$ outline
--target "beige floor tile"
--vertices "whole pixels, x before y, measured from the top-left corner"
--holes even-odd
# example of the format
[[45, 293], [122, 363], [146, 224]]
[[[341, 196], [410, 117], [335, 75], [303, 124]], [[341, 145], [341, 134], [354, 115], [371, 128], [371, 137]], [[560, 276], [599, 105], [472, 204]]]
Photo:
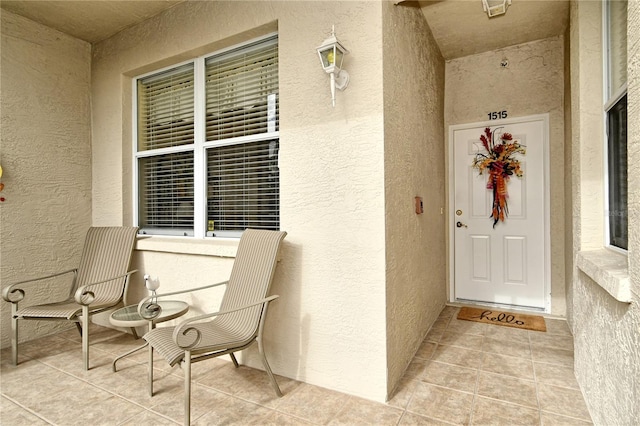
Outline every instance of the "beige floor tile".
[[478, 375], [478, 370], [432, 361], [427, 366], [422, 377], [422, 381], [440, 386], [462, 391], [471, 392], [475, 392]]
[[534, 362], [539, 362], [559, 365], [567, 367], [573, 367], [574, 359], [574, 355], [573, 351], [570, 351], [561, 349], [541, 347], [534, 347], [532, 350], [532, 358]]
[[555, 319], [550, 319], [546, 318], [545, 321], [547, 330], [546, 332], [550, 334], [554, 334], [568, 336], [572, 335], [569, 327], [567, 321], [563, 320]]
[[449, 332], [461, 334], [472, 334], [485, 336], [486, 331], [491, 325], [484, 324], [477, 322], [472, 321], [460, 320], [454, 317], [451, 320], [448, 325], [447, 330]]
[[[227, 410], [224, 408], [232, 404], [233, 398], [225, 394], [203, 386], [192, 385], [191, 400], [191, 419], [193, 423], [202, 416], [214, 410]], [[182, 424], [184, 417], [184, 399], [182, 393], [180, 397], [172, 398], [157, 403], [149, 408], [153, 412], [173, 420]]]
[[174, 426], [180, 424], [172, 420], [147, 410], [142, 412], [120, 424], [117, 426]]
[[523, 379], [534, 380], [534, 370], [532, 361], [528, 359], [508, 356], [495, 353], [484, 353], [484, 354], [481, 366], [481, 370], [492, 373], [501, 374]]
[[282, 413], [276, 411], [272, 411], [272, 413], [266, 417], [261, 418], [261, 426], [309, 426], [315, 424], [298, 418]]
[[444, 327], [443, 329], [438, 329], [434, 330], [434, 329], [430, 330], [426, 337], [425, 336], [425, 341], [438, 342], [439, 342], [445, 331]]
[[446, 329], [448, 325], [451, 320], [451, 316], [440, 316], [434, 323], [431, 328], [431, 330], [442, 330]]
[[399, 425], [404, 426], [445, 426], [452, 425], [452, 423], [446, 422], [439, 420], [416, 414], [409, 412], [405, 412], [400, 420]]
[[523, 330], [515, 328], [495, 325], [490, 327], [486, 329], [485, 337], [494, 339], [498, 339], [522, 343], [529, 343], [529, 334], [528, 330]]
[[418, 349], [415, 355], [415, 357], [421, 358], [424, 359], [430, 359], [432, 356], [437, 346], [437, 344], [436, 343], [431, 341], [425, 340]]
[[20, 364], [24, 358], [37, 360], [58, 355], [65, 352], [72, 351], [82, 354], [82, 347], [80, 343], [76, 343], [60, 337], [57, 334], [52, 336], [48, 336], [23, 343], [18, 344], [18, 363]]
[[340, 411], [328, 424], [333, 425], [397, 425], [403, 413], [403, 410], [384, 404], [374, 402], [354, 397], [350, 397], [347, 402]]
[[113, 424], [118, 424], [131, 418], [144, 411], [143, 407], [104, 390], [95, 387], [87, 383], [79, 382], [74, 389], [78, 397], [70, 400], [71, 392], [51, 392], [50, 396], [42, 399], [33, 409], [53, 424], [77, 425], [95, 425], [104, 424], [106, 418]]
[[490, 338], [485, 337], [483, 343], [482, 350], [485, 352], [496, 353], [516, 357], [531, 359], [531, 351], [529, 343], [519, 342]]
[[277, 409], [280, 412], [314, 423], [325, 424], [336, 416], [346, 403], [347, 397], [343, 394], [330, 390], [303, 383], [289, 394], [284, 395]]
[[558, 335], [543, 333], [532, 333], [530, 336], [530, 340], [532, 348], [553, 348], [571, 351], [573, 351], [573, 340], [572, 336], [564, 335]]
[[589, 421], [583, 420], [559, 415], [545, 412], [541, 412], [542, 426], [587, 426], [593, 424]]
[[517, 404], [537, 409], [538, 405], [535, 382], [506, 376], [493, 374], [484, 372], [480, 372], [478, 386], [478, 395], [500, 400], [506, 402]]
[[541, 410], [544, 411], [590, 421], [590, 416], [582, 394], [579, 390], [570, 389], [539, 383], [538, 386], [538, 396]]
[[545, 363], [540, 363], [534, 362], [534, 368], [537, 382], [539, 382], [557, 386], [575, 389], [579, 389], [579, 387], [572, 367], [568, 367]]
[[440, 387], [425, 383], [421, 383], [417, 388], [407, 408], [408, 411], [416, 414], [461, 425], [468, 424], [470, 417], [473, 398], [473, 394]]
[[481, 350], [482, 348], [483, 336], [479, 335], [469, 334], [464, 334], [454, 333], [450, 331], [446, 331], [441, 338], [439, 342], [440, 344], [445, 345], [456, 346], [468, 349], [475, 350]]
[[[241, 365], [237, 368], [231, 363], [221, 363], [206, 375], [196, 380], [197, 383], [243, 399], [252, 402], [272, 408], [276, 407], [279, 403], [280, 399], [275, 393], [268, 375], [265, 371]], [[291, 393], [299, 383], [290, 379], [276, 375], [276, 380], [283, 394]]]
[[420, 358], [414, 358], [407, 368], [403, 377], [404, 379], [411, 380], [421, 380], [428, 365], [431, 360], [427, 360]]
[[192, 418], [192, 426], [198, 426], [221, 425], [263, 425], [272, 414], [272, 410], [256, 404], [234, 398], [228, 398], [224, 403], [217, 406], [211, 406], [209, 411], [204, 414], [204, 415]]
[[3, 396], [0, 400], [0, 424], [4, 425], [21, 426], [40, 426], [49, 425], [49, 423], [32, 413], [26, 410], [22, 407], [5, 398]]
[[387, 403], [392, 406], [403, 409], [405, 409], [409, 402], [415, 390], [420, 382], [419, 380], [411, 379], [403, 377], [390, 399]]
[[433, 355], [432, 360], [461, 366], [471, 368], [479, 368], [482, 357], [482, 352], [475, 350], [466, 349], [453, 346], [439, 345]]
[[502, 426], [513, 426], [518, 425], [531, 426], [540, 424], [540, 416], [538, 410], [482, 397], [478, 397], [475, 402], [472, 417], [471, 425], [487, 426], [491, 425]]
[[439, 319], [449, 319], [457, 315], [460, 309], [459, 307], [453, 306], [445, 306], [441, 312], [439, 316]]

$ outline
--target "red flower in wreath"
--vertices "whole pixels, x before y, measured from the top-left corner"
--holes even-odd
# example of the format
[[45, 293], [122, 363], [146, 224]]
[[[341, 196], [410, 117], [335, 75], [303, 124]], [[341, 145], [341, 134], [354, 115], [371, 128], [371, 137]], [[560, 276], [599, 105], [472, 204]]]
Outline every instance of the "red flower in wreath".
[[494, 219], [493, 228], [500, 221], [504, 221], [508, 213], [507, 197], [508, 199], [507, 184], [511, 176], [515, 174], [518, 177], [522, 177], [523, 173], [521, 169], [520, 161], [513, 156], [518, 153], [523, 155], [526, 153], [525, 146], [520, 144], [517, 140], [513, 140], [513, 136], [509, 133], [504, 133], [500, 134], [499, 141], [496, 143], [496, 133], [500, 128], [495, 129], [492, 131], [488, 126], [480, 137], [483, 146], [487, 152], [485, 153], [480, 152], [476, 154], [472, 166], [479, 171], [481, 176], [486, 169], [489, 174], [486, 188], [493, 190], [493, 201], [492, 212], [490, 216]]

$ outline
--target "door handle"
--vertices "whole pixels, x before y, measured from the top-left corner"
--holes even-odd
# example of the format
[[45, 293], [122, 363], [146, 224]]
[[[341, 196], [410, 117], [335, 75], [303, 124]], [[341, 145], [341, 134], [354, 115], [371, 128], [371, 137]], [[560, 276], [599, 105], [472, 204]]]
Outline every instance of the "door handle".
[[463, 228], [468, 228], [468, 226], [467, 225], [462, 223], [463, 222], [458, 221], [456, 224], [456, 227], [458, 228], [465, 227]]

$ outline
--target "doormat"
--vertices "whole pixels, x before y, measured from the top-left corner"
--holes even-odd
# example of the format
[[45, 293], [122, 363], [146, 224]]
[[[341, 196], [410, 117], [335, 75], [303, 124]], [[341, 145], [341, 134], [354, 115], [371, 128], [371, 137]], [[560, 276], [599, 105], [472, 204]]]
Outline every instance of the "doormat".
[[459, 312], [457, 319], [499, 325], [516, 328], [537, 331], [546, 332], [546, 326], [543, 316], [529, 315], [499, 311], [481, 308], [462, 307]]

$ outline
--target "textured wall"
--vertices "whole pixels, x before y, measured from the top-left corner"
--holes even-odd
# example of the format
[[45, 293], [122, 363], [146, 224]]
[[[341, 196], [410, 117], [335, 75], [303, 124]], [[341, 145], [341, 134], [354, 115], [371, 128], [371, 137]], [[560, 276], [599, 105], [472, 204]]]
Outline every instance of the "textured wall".
[[[280, 47], [280, 136], [281, 228], [288, 232], [273, 292], [282, 296], [270, 311], [268, 332], [267, 347], [274, 372], [304, 381], [372, 399], [386, 399], [385, 303], [384, 156], [382, 93], [382, 67], [373, 65], [382, 63], [381, 3], [363, 1], [337, 2], [242, 2], [187, 2], [94, 46], [92, 77], [93, 113], [93, 221], [98, 224], [121, 219], [126, 223], [131, 218], [131, 76], [236, 43], [266, 31], [278, 30]], [[215, 282], [225, 272], [210, 265], [216, 259], [205, 255], [169, 255], [160, 238], [141, 246], [135, 260], [142, 270], [160, 278], [164, 289], [190, 286], [197, 282]], [[321, 69], [315, 49], [329, 34], [334, 23], [339, 40], [352, 52], [345, 58], [345, 67], [352, 76], [347, 91], [337, 93], [336, 108], [331, 106], [328, 76]], [[199, 296], [194, 296], [194, 304], [207, 303]], [[249, 363], [261, 366], [250, 353]], [[218, 243], [208, 241], [214, 252]]]
[[[2, 95], [0, 99], [2, 133], [1, 138], [0, 161], [4, 171], [3, 177], [5, 202], [0, 204], [0, 280], [3, 287], [20, 279], [32, 278], [66, 270], [77, 266], [85, 234], [90, 223], [91, 207], [90, 84], [90, 45], [11, 13], [1, 10], [1, 79]], [[24, 321], [20, 326], [21, 335], [29, 339], [47, 334], [69, 324], [54, 322]], [[10, 346], [10, 304], [1, 302], [2, 347]], [[52, 294], [41, 286], [34, 289], [30, 303], [51, 300]], [[62, 297], [68, 296], [68, 288]]]
[[[444, 61], [420, 10], [412, 7], [397, 6], [387, 1], [383, 10], [383, 42], [385, 163], [384, 167], [385, 183], [387, 318], [388, 387], [390, 393], [394, 390], [429, 328], [438, 316], [446, 301], [445, 282], [446, 273], [445, 228], [444, 216], [441, 212], [445, 202], [444, 137]], [[424, 214], [416, 215], [414, 207], [414, 196], [423, 196]]]
[[[632, 0], [629, 4], [628, 29], [628, 130], [629, 244], [628, 260], [632, 291], [632, 304], [617, 302], [597, 284], [579, 270], [575, 272], [571, 318], [574, 335], [575, 357], [575, 373], [588, 405], [594, 424], [609, 425], [636, 425], [640, 423], [640, 293], [640, 184], [640, 57], [640, 10], [638, 2]], [[602, 175], [596, 177], [590, 168], [602, 161], [604, 142], [592, 128], [602, 121], [602, 98], [597, 96], [602, 86], [601, 61], [601, 12], [599, 2], [576, 2], [571, 5], [571, 46], [573, 122], [574, 204], [574, 238], [574, 254], [582, 249], [602, 246], [602, 227], [594, 223], [598, 217], [602, 220]], [[600, 200], [600, 204], [594, 204], [593, 199]]]
[[[521, 116], [549, 113], [550, 180], [551, 238], [551, 313], [565, 316], [564, 219], [564, 181], [565, 177], [564, 158], [564, 43], [560, 36], [448, 61], [446, 67], [445, 112], [445, 126], [487, 121], [489, 112], [507, 110], [510, 118]], [[508, 59], [508, 67], [503, 68], [499, 65], [503, 59]]]

